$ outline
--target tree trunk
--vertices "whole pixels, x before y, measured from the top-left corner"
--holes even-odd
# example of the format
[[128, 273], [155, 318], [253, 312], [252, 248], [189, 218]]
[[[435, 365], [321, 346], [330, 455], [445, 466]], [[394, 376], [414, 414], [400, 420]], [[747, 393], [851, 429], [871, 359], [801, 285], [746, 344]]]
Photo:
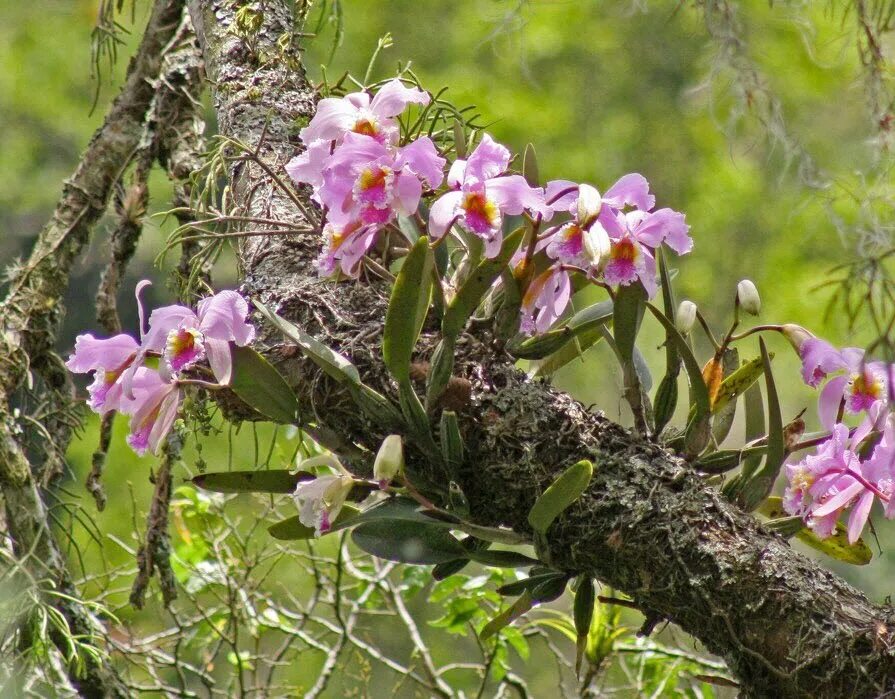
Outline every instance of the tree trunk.
[[[548, 540], [550, 564], [562, 569], [590, 574], [630, 596], [652, 624], [662, 619], [674, 622], [728, 662], [747, 697], [875, 697], [892, 688], [895, 667], [893, 610], [873, 605], [859, 591], [795, 551], [701, 481], [687, 465], [656, 444], [641, 439], [546, 384], [528, 379], [482, 330], [460, 337], [455, 373], [471, 382], [472, 396], [459, 411], [468, 460], [458, 476], [476, 522], [528, 531], [526, 516], [533, 502], [563, 468], [579, 458], [591, 458], [597, 469], [587, 493], [550, 528]], [[287, 1], [271, 0], [264, 4], [264, 23], [250, 47], [230, 31], [237, 4], [229, 0], [190, 0], [189, 5], [212, 81], [220, 132], [256, 149], [274, 171], [285, 177], [281, 166], [299, 150], [296, 122], [314, 114], [314, 94], [299, 66], [297, 49], [284, 49], [276, 41], [293, 28]], [[265, 302], [356, 364], [365, 383], [391, 397], [396, 393], [381, 360], [380, 343], [389, 288], [381, 283], [320, 281], [313, 264], [322, 242], [313, 234], [246, 238], [239, 249], [244, 293]], [[384, 434], [361, 413], [348, 396], [267, 328], [262, 334], [263, 344], [299, 393], [307, 421], [334, 430], [347, 442], [373, 451]], [[230, 172], [234, 199], [243, 214], [300, 223], [303, 214], [262, 168], [242, 162]], [[411, 451], [410, 472], [434, 481], [442, 477]], [[420, 360], [426, 359], [438, 337], [428, 331], [420, 341]]]

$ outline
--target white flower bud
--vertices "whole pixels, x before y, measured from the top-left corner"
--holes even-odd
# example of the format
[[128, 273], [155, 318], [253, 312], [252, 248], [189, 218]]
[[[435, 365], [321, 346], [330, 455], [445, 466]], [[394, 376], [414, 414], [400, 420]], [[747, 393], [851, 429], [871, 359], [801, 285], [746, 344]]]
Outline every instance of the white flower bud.
[[761, 305], [760, 297], [757, 289], [754, 283], [748, 279], [741, 280], [737, 287], [737, 304], [748, 313], [756, 316], [760, 313]]
[[598, 223], [594, 223], [589, 229], [582, 231], [583, 244], [584, 250], [590, 265], [597, 268], [610, 252], [611, 246], [611, 242], [608, 235], [603, 226]]
[[383, 441], [376, 456], [374, 464], [374, 479], [382, 484], [388, 483], [399, 473], [403, 470], [404, 464], [403, 449], [401, 437], [393, 434], [386, 437]]
[[577, 212], [577, 219], [578, 225], [582, 228], [586, 228], [594, 222], [599, 214], [602, 206], [602, 199], [600, 193], [592, 186], [585, 184], [581, 184], [578, 189]]
[[678, 331], [683, 335], [688, 334], [694, 326], [696, 319], [697, 308], [696, 304], [688, 300], [684, 300], [679, 305], [675, 317], [675, 325]]

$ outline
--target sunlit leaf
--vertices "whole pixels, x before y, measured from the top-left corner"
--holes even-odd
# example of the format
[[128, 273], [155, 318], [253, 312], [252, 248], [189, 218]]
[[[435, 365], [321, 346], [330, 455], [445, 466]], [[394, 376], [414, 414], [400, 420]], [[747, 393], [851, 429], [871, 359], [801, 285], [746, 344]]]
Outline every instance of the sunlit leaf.
[[525, 591], [517, 600], [485, 625], [482, 629], [479, 635], [483, 641], [498, 633], [502, 629], [532, 609], [534, 602], [529, 592]]
[[528, 515], [528, 522], [536, 532], [545, 533], [555, 519], [566, 509], [579, 498], [586, 489], [593, 475], [593, 466], [591, 462], [586, 460], [581, 460], [568, 468], [552, 483], [536, 501]]
[[383, 358], [391, 374], [400, 382], [409, 382], [409, 376], [412, 354], [427, 314], [432, 295], [434, 258], [426, 236], [422, 236], [418, 239], [405, 259], [396, 278], [387, 310], [382, 345]]
[[360, 376], [355, 366], [347, 359], [322, 343], [289, 321], [279, 316], [258, 300], [253, 300], [254, 304], [264, 317], [300, 347], [304, 353], [328, 375], [339, 383], [361, 384]]

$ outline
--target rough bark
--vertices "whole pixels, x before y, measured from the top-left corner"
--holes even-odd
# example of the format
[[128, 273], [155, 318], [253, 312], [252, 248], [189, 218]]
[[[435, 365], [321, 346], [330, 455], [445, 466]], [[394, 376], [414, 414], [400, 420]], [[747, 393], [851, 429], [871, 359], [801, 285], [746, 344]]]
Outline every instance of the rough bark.
[[[153, 79], [158, 75], [162, 56], [182, 17], [183, 0], [160, 0], [155, 3], [140, 46], [130, 64], [124, 86], [86, 150], [75, 173], [66, 181], [54, 215], [38, 236], [31, 257], [11, 280], [9, 291], [0, 308], [0, 480], [8, 535], [24, 569], [35, 582], [63, 592], [72, 597], [47, 596], [47, 602], [56, 606], [65, 617], [73, 633], [89, 638], [98, 632], [98, 621], [76, 600], [65, 560], [50, 528], [51, 519], [41, 489], [57, 470], [70, 434], [71, 424], [61, 421], [44, 442], [43, 453], [31, 460], [11, 406], [17, 393], [32, 373], [41, 379], [50, 404], [61, 412], [72, 397], [66, 371], [52, 350], [63, 311], [61, 300], [68, 286], [70, 269], [88, 241], [93, 227], [105, 211], [113, 187], [139, 143], [147, 110], [153, 97]], [[71, 674], [71, 682], [82, 696], [128, 696], [128, 692], [112, 668], [88, 658], [84, 675]]]
[[[527, 531], [526, 516], [533, 502], [564, 467], [583, 456], [592, 459], [598, 470], [587, 492], [549, 531], [549, 556], [554, 566], [592, 575], [630, 596], [651, 620], [671, 620], [729, 663], [747, 697], [875, 697], [892, 689], [895, 672], [895, 616], [890, 608], [872, 605], [862, 593], [792, 549], [706, 485], [685, 464], [659, 446], [643, 440], [544, 383], [529, 380], [492, 341], [486, 330], [464, 335], [458, 345], [457, 372], [472, 382], [472, 398], [460, 412], [468, 458], [458, 477], [477, 522]], [[230, 32], [238, 1], [190, 0], [189, 4], [212, 82], [220, 132], [250, 145], [276, 172], [298, 149], [295, 124], [311, 116], [315, 99], [293, 53], [276, 42], [293, 25], [285, 1], [264, 3], [264, 24], [250, 45]], [[315, 234], [245, 239], [240, 250], [244, 293], [264, 301], [357, 364], [365, 383], [390, 396], [396, 393], [381, 362], [379, 347], [388, 289], [378, 282], [335, 284], [317, 279], [313, 263], [321, 244]], [[373, 450], [382, 436], [382, 429], [365, 418], [348, 397], [268, 328], [262, 340], [297, 390], [309, 420], [333, 429], [349, 442]], [[291, 221], [302, 221], [301, 212], [261, 168], [241, 162], [230, 173], [235, 202], [244, 215]], [[411, 455], [411, 472], [438, 481], [419, 454]], [[434, 343], [431, 332], [420, 343], [420, 359], [425, 359]]]

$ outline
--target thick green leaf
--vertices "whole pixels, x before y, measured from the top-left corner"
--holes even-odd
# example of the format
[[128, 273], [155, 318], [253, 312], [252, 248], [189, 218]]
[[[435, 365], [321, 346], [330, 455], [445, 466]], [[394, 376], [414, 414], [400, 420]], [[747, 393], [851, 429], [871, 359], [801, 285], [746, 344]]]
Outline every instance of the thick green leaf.
[[[712, 422], [712, 432], [713, 444], [717, 446], [722, 444], [729, 434], [735, 418], [737, 405], [736, 397], [728, 402], [721, 409], [717, 410], [718, 395], [716, 394], [712, 407], [714, 415]], [[736, 348], [727, 348], [722, 355], [722, 381], [719, 387], [719, 393], [725, 380], [733, 375], [739, 368], [739, 354]]]
[[470, 563], [470, 559], [456, 559], [451, 561], [447, 561], [443, 563], [436, 564], [432, 570], [432, 576], [434, 580], [439, 581], [458, 573]]
[[579, 583], [574, 602], [574, 621], [576, 630], [579, 636], [584, 635], [586, 636], [590, 628], [596, 597], [594, 581], [589, 576], [583, 576], [579, 579]]
[[524, 236], [525, 231], [524, 227], [519, 227], [504, 238], [499, 254], [493, 259], [485, 259], [480, 262], [461, 286], [447, 307], [442, 322], [442, 332], [445, 337], [455, 338], [461, 333], [467, 322], [497, 279], [507, 267], [512, 256], [518, 248]]
[[393, 376], [400, 382], [409, 382], [409, 376], [412, 354], [427, 314], [432, 295], [434, 258], [426, 236], [421, 236], [413, 246], [404, 261], [395, 281], [387, 310], [382, 345], [383, 357], [386, 365]]
[[529, 592], [525, 591], [517, 600], [485, 625], [479, 634], [482, 641], [486, 640], [532, 609], [534, 602]]
[[285, 470], [213, 472], [198, 475], [192, 479], [192, 483], [206, 490], [222, 493], [293, 493], [299, 482], [313, 477], [313, 474], [289, 471]]
[[643, 317], [646, 294], [641, 284], [636, 283], [620, 287], [616, 295], [613, 311], [613, 336], [621, 359], [625, 367], [632, 366], [635, 343]]
[[708, 390], [704, 381], [701, 369], [689, 345], [674, 326], [674, 322], [668, 318], [657, 308], [651, 304], [647, 303], [648, 308], [664, 327], [668, 340], [676, 344], [678, 352], [686, 370], [690, 384], [693, 401], [694, 416], [688, 427], [685, 450], [689, 455], [695, 455], [702, 451], [708, 441], [709, 433], [709, 422], [711, 414], [711, 405]]
[[586, 460], [581, 460], [567, 469], [551, 484], [537, 500], [528, 515], [528, 522], [537, 533], [545, 534], [552, 522], [567, 508], [578, 499], [586, 489], [593, 475], [593, 466], [591, 462]]
[[415, 501], [409, 498], [399, 496], [389, 498], [357, 513], [352, 518], [344, 518], [332, 526], [332, 532], [353, 527], [369, 522], [388, 520], [402, 520], [416, 522], [429, 526], [433, 525], [433, 520], [420, 512], [420, 505]]
[[[613, 319], [613, 301], [604, 301], [590, 306], [576, 313], [561, 326], [547, 332], [519, 341], [512, 342], [507, 345], [507, 351], [517, 358], [526, 359], [543, 359], [556, 353], [573, 340], [595, 333], [594, 337], [598, 338], [600, 329]], [[573, 347], [572, 360], [579, 350]], [[595, 343], [595, 339], [588, 343], [587, 347]]]
[[677, 374], [666, 373], [659, 385], [654, 398], [654, 430], [658, 435], [673, 417], [677, 405], [678, 397], [678, 378]]
[[[715, 401], [712, 408], [713, 413], [719, 413], [730, 402], [746, 392], [764, 372], [763, 357], [759, 356], [745, 363], [738, 369], [724, 379], [720, 385]], [[773, 359], [773, 352], [768, 355]]]
[[492, 550], [488, 549], [479, 551], [471, 552], [468, 554], [470, 558], [477, 562], [487, 566], [504, 568], [511, 567], [527, 567], [538, 563], [537, 560], [515, 551], [501, 550]]
[[464, 459], [464, 443], [460, 432], [459, 425], [456, 414], [452, 411], [444, 410], [441, 415], [440, 426], [440, 437], [442, 454], [446, 464], [448, 465], [452, 472], [456, 472], [463, 463]]
[[294, 324], [276, 314], [258, 300], [253, 300], [254, 304], [266, 319], [270, 322], [300, 347], [303, 352], [328, 375], [339, 383], [357, 384], [361, 383], [359, 374], [355, 366], [347, 359], [317, 340]]
[[521, 594], [527, 590], [531, 591], [538, 585], [548, 580], [559, 579], [566, 579], [567, 575], [561, 572], [551, 570], [537, 574], [530, 573], [529, 577], [500, 586], [497, 590], [498, 594], [505, 596], [516, 596]]
[[768, 353], [763, 338], [758, 338], [763, 362], [767, 397], [768, 419], [768, 430], [766, 452], [764, 464], [749, 478], [743, 480], [738, 501], [745, 510], [751, 511], [769, 495], [778, 476], [786, 455], [785, 437], [780, 405], [771, 366], [771, 359]]
[[462, 122], [458, 119], [454, 119], [453, 126], [453, 134], [456, 157], [458, 159], [465, 159], [467, 152], [467, 144], [465, 130]]
[[[269, 532], [274, 538], [282, 540], [303, 540], [315, 538], [316, 533], [314, 528], [308, 527], [301, 523], [298, 514], [271, 525], [268, 529]], [[358, 514], [358, 510], [351, 506], [347, 505], [342, 508], [334, 523], [334, 526], [338, 524], [345, 519], [350, 519]]]
[[294, 424], [298, 421], [299, 404], [295, 393], [275, 367], [256, 351], [250, 347], [242, 347], [231, 345], [231, 354], [233, 365], [230, 387], [237, 396], [247, 404], [266, 417], [283, 424]]
[[697, 470], [710, 474], [717, 474], [726, 472], [735, 468], [746, 458], [754, 456], [760, 456], [764, 454], [766, 450], [764, 446], [759, 446], [738, 450], [719, 450], [702, 457], [693, 463]]
[[404, 418], [399, 409], [387, 398], [365, 384], [349, 384], [348, 388], [354, 401], [368, 417], [387, 429], [393, 431], [404, 427]]
[[435, 524], [427, 524], [411, 520], [391, 520], [371, 521], [356, 527], [352, 533], [353, 542], [362, 550], [377, 557], [398, 562], [420, 565], [438, 564], [470, 557], [470, 552], [444, 528]]
[[455, 343], [454, 338], [443, 337], [434, 350], [430, 364], [429, 372], [426, 383], [426, 408], [428, 412], [434, 410], [438, 400], [442, 395], [449, 382], [452, 375], [454, 363]]
[[[667, 318], [674, 318], [677, 310], [677, 306], [670, 274], [667, 267], [667, 261], [664, 249], [660, 247], [656, 252], [661, 284], [664, 312]], [[666, 376], [678, 376], [681, 362], [676, 342], [666, 334], [665, 348], [666, 352]]]

